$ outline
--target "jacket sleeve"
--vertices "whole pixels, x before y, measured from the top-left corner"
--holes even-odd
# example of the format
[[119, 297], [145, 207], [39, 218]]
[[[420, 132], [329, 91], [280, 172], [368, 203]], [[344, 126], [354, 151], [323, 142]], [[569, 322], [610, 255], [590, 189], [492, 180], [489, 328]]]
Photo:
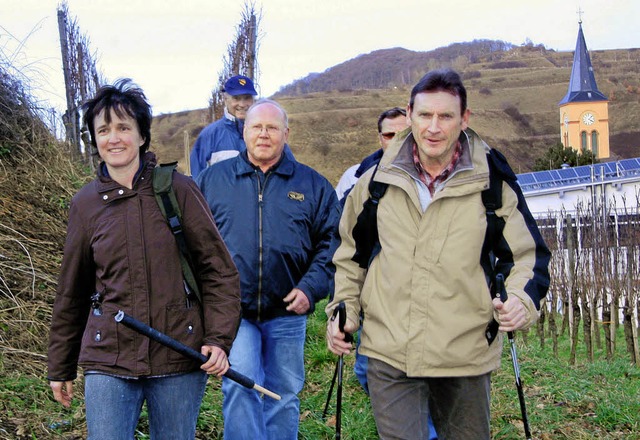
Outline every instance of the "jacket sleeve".
[[335, 292], [325, 310], [327, 317], [331, 317], [334, 308], [339, 302], [344, 301], [346, 306], [347, 318], [353, 322], [358, 323], [360, 312], [360, 303], [359, 299], [366, 276], [366, 269], [361, 268], [352, 258], [356, 251], [355, 241], [353, 237], [353, 230], [364, 203], [368, 197], [368, 185], [372, 172], [370, 172], [357, 181], [354, 187], [346, 197], [339, 224], [339, 234], [337, 238], [336, 251], [333, 258], [333, 262], [335, 266]]
[[228, 354], [240, 323], [240, 281], [237, 269], [219, 233], [207, 204], [196, 184], [191, 180], [174, 174], [176, 180], [186, 181], [180, 192], [182, 196], [180, 201], [184, 226], [185, 237], [192, 259], [195, 272], [200, 284], [204, 317], [205, 333], [204, 344], [217, 346], [223, 348]]
[[211, 141], [209, 133], [209, 125], [199, 135], [196, 140], [190, 155], [190, 170], [192, 178], [195, 179], [207, 166], [207, 162], [211, 153]]
[[88, 223], [81, 217], [82, 207], [74, 198], [71, 203], [62, 263], [52, 315], [49, 339], [48, 356], [48, 372], [46, 377], [50, 380], [61, 381], [72, 380], [76, 378], [78, 360], [80, 352], [83, 333], [86, 325], [90, 306], [90, 298], [94, 290], [95, 269], [91, 255], [88, 235], [83, 226]]
[[541, 304], [549, 288], [550, 278], [548, 267], [551, 254], [540, 233], [535, 220], [529, 210], [519, 185], [515, 182], [504, 180], [503, 185], [503, 208], [496, 213], [505, 219], [503, 237], [496, 250], [499, 261], [507, 261], [512, 265], [505, 282], [508, 295], [515, 295], [523, 302], [528, 312], [528, 320], [526, 327], [533, 325], [538, 318]]
[[297, 285], [309, 298], [310, 307], [309, 314], [315, 310], [315, 303], [321, 300], [333, 292], [333, 278], [335, 269], [332, 263], [332, 257], [335, 249], [337, 229], [340, 215], [339, 203], [333, 187], [323, 177], [320, 186], [320, 192], [315, 217], [313, 221], [311, 234], [313, 242], [313, 255], [308, 269]]

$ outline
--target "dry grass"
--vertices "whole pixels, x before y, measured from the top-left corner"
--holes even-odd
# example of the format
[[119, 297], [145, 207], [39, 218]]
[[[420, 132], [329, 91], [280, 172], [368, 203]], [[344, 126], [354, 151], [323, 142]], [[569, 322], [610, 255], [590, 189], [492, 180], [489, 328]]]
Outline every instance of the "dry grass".
[[51, 139], [43, 139], [33, 147], [19, 147], [14, 149], [9, 162], [5, 157], [0, 158], [0, 268], [0, 322], [3, 330], [0, 334], [0, 346], [3, 352], [0, 370], [18, 370], [37, 375], [44, 375], [44, 359], [51, 309], [56, 283], [56, 274], [61, 260], [66, 224], [66, 208], [72, 195], [83, 180], [81, 172]]
[[0, 68], [0, 228], [0, 347], [3, 353], [0, 359], [0, 371], [19, 371], [42, 376], [50, 311], [64, 238], [67, 206], [70, 199], [85, 178], [83, 172], [71, 162], [62, 145], [55, 141], [37, 115], [29, 97], [20, 83]]

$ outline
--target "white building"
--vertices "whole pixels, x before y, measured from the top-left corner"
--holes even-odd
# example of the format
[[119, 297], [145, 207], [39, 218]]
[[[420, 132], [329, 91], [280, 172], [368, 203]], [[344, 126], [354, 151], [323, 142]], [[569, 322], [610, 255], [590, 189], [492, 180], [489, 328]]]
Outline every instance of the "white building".
[[619, 213], [628, 212], [637, 212], [640, 189], [640, 157], [612, 162], [521, 174], [517, 176], [531, 212], [537, 218], [545, 218], [550, 211], [556, 212], [563, 211], [570, 213], [575, 212], [578, 206], [587, 207], [597, 206], [602, 207], [604, 212], [615, 211]]

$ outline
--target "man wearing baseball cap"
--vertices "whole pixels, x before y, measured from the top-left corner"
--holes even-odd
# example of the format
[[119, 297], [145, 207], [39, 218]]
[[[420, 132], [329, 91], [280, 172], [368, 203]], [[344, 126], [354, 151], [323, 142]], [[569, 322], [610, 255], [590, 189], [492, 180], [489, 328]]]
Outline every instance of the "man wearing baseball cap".
[[208, 166], [219, 161], [234, 157], [247, 148], [243, 139], [243, 128], [247, 110], [253, 103], [257, 94], [252, 80], [245, 75], [237, 75], [230, 78], [225, 82], [223, 91], [225, 105], [223, 117], [204, 128], [196, 140], [190, 156], [191, 175], [194, 178]]

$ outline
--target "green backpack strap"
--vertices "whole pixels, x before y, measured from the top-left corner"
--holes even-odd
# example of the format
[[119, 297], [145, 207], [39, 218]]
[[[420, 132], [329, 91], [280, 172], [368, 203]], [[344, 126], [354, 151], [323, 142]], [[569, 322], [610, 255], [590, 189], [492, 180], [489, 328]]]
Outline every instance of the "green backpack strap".
[[153, 180], [153, 188], [155, 197], [160, 209], [168, 224], [176, 240], [180, 253], [180, 259], [184, 280], [185, 289], [188, 302], [192, 300], [194, 294], [201, 303], [201, 296], [197, 281], [192, 268], [193, 267], [191, 258], [184, 235], [182, 225], [182, 217], [172, 184], [173, 174], [177, 166], [177, 162], [167, 163], [154, 167]]

